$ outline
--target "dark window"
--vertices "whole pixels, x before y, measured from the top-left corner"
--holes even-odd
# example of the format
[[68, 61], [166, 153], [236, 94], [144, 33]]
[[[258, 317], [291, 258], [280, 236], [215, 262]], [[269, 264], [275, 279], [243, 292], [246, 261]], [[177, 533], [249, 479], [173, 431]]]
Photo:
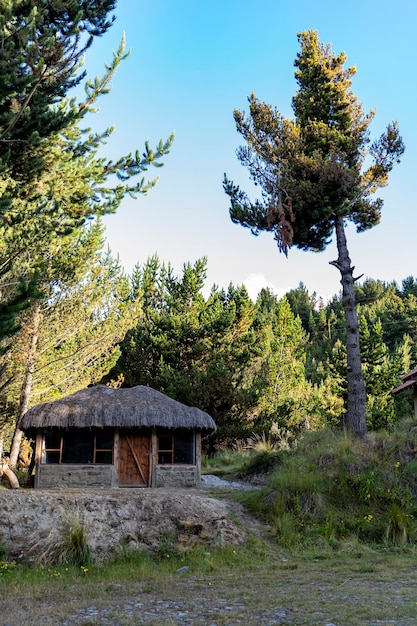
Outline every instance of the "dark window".
[[50, 429], [45, 429], [44, 434], [44, 455], [45, 463], [59, 463], [60, 461], [62, 449], [62, 440], [61, 435], [55, 432]]
[[187, 464], [194, 463], [194, 438], [189, 431], [185, 431], [188, 436], [178, 436], [174, 435], [174, 463], [182, 463]]
[[45, 451], [45, 462], [51, 464], [59, 463], [60, 461], [60, 451], [51, 451], [47, 450], [49, 451]]
[[93, 463], [94, 453], [94, 435], [89, 431], [82, 431], [70, 432], [63, 434], [62, 463], [71, 463], [84, 464]]
[[112, 451], [97, 451], [96, 449], [95, 456], [95, 464], [112, 464], [113, 462], [113, 458]]
[[43, 463], [52, 464], [113, 464], [113, 433], [110, 431], [103, 431], [96, 434], [87, 429], [83, 430], [75, 429], [71, 430], [45, 429], [44, 434], [44, 450], [42, 459]]
[[103, 432], [105, 433], [95, 434], [94, 463], [99, 464], [113, 464], [113, 433], [109, 432]]
[[158, 464], [173, 464], [173, 439], [172, 435], [160, 435], [158, 441]]
[[61, 438], [60, 434], [45, 431], [45, 448], [48, 449], [55, 449], [60, 450], [61, 446]]
[[187, 429], [176, 429], [171, 431], [167, 430], [161, 431], [158, 436], [158, 464], [195, 464], [194, 439], [194, 431]]
[[97, 450], [111, 450], [113, 446], [113, 434], [109, 432], [108, 433], [100, 434], [96, 434], [95, 437], [96, 441], [95, 445]]

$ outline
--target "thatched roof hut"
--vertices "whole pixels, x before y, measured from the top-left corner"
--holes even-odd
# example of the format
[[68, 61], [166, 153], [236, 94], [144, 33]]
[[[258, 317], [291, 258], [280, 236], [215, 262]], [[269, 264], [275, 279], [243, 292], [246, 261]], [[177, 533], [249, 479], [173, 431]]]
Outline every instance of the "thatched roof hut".
[[147, 386], [138, 386], [130, 388], [112, 388], [102, 385], [98, 385], [77, 392], [71, 395], [53, 402], [42, 403], [28, 410], [20, 422], [20, 428], [25, 431], [33, 429], [49, 427], [64, 428], [101, 428], [116, 427], [127, 428], [150, 427], [156, 426], [166, 428], [196, 428], [213, 433], [216, 429], [216, 425], [213, 419], [205, 412], [195, 407], [190, 407], [170, 398], [164, 394]]
[[26, 412], [18, 426], [30, 436], [36, 438], [35, 449], [35, 487], [127, 487], [190, 486], [199, 484], [201, 475], [201, 437], [216, 431], [216, 424], [209, 414], [195, 407], [189, 407], [149, 387], [113, 388], [99, 385], [76, 392], [65, 398], [35, 406]]

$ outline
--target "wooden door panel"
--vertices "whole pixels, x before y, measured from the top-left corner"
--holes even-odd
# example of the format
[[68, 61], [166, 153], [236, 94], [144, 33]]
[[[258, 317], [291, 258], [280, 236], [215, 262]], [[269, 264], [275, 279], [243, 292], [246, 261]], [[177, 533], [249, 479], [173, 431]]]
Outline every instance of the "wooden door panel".
[[130, 487], [147, 487], [149, 483], [150, 438], [150, 434], [146, 434], [131, 432], [120, 433], [119, 444], [119, 486]]

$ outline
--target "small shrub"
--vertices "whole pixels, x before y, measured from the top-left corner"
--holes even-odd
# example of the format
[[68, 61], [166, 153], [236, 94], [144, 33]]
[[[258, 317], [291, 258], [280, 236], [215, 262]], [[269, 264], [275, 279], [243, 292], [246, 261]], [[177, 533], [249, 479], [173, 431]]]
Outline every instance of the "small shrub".
[[385, 534], [385, 540], [387, 543], [391, 543], [395, 545], [403, 545], [407, 543], [408, 537], [407, 527], [410, 519], [410, 517], [398, 504], [394, 503], [391, 508], [388, 522]]
[[159, 543], [157, 547], [153, 552], [153, 556], [157, 561], [174, 560], [180, 558], [180, 552], [176, 544], [175, 537], [174, 533], [161, 536]]
[[62, 525], [53, 531], [50, 537], [48, 546], [41, 556], [41, 561], [47, 564], [61, 564], [74, 565], [78, 567], [86, 567], [92, 564], [92, 554], [87, 539], [87, 534], [84, 519], [80, 511], [77, 509], [64, 517]]
[[0, 561], [1, 563], [4, 559], [4, 558], [8, 552], [8, 549], [4, 543], [0, 543]]

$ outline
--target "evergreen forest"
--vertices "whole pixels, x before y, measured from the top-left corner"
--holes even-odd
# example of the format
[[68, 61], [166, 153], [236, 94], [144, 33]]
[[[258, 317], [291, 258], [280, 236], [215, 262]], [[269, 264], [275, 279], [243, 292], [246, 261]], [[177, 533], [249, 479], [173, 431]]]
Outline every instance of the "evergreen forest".
[[[302, 284], [279, 299], [268, 290], [262, 290], [255, 302], [251, 301], [245, 287], [230, 284], [227, 290], [212, 289], [209, 297], [203, 298], [205, 259], [185, 265], [181, 276], [176, 276], [154, 256], [135, 274], [135, 285], [139, 285], [143, 300], [140, 323], [130, 330], [119, 346], [121, 353], [116, 365], [105, 378], [109, 384], [150, 385], [185, 403], [201, 407], [213, 416], [218, 425], [217, 443], [222, 445], [278, 429], [295, 437], [303, 431], [339, 425], [347, 401], [345, 331], [341, 294], [337, 294], [328, 302], [324, 302]], [[390, 430], [397, 421], [413, 412], [412, 396], [391, 394], [392, 390], [401, 383], [401, 376], [412, 368], [417, 356], [417, 280], [410, 275], [399, 285], [368, 279], [356, 287], [364, 375], [367, 394], [366, 420], [370, 430]]]

